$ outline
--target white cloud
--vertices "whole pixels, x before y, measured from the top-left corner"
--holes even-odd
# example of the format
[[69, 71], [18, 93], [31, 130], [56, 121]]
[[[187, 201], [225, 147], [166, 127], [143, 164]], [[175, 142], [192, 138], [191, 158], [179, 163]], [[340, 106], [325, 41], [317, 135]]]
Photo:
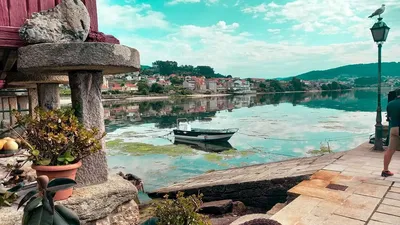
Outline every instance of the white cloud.
[[[174, 5], [182, 3], [184, 4], [191, 3], [199, 3], [202, 1], [200, 0], [174, 0], [167, 2], [167, 5]], [[216, 3], [220, 1], [218, 0], [205, 0], [206, 5], [211, 5]]]
[[[333, 67], [356, 63], [368, 63], [376, 61], [376, 47], [372, 40], [319, 46], [315, 46], [300, 42], [299, 43], [283, 41], [271, 43], [254, 39], [250, 34], [237, 31], [240, 25], [236, 23], [227, 24], [224, 20], [213, 25], [204, 27], [192, 25], [185, 25], [165, 37], [157, 39], [146, 39], [135, 35], [119, 37], [122, 43], [137, 48], [141, 54], [142, 64], [149, 64], [156, 60], [175, 60], [180, 64], [203, 65], [210, 65], [218, 72], [237, 76], [274, 77], [294, 75], [316, 69], [328, 69]], [[393, 41], [385, 45], [384, 57], [386, 61], [398, 61], [398, 56], [396, 52], [400, 50], [400, 45]]]
[[[124, 5], [112, 4], [110, 0], [98, 0], [99, 20], [101, 31], [114, 35], [121, 40], [121, 43], [138, 49], [141, 54], [141, 64], [150, 64], [156, 60], [176, 60], [179, 64], [208, 65], [214, 67], [217, 72], [246, 77], [276, 77], [294, 75], [316, 69], [326, 69], [347, 64], [375, 62], [377, 49], [373, 42], [368, 28], [372, 25], [369, 19], [358, 17], [360, 10], [370, 10], [366, 7], [362, 9], [351, 6], [351, 11], [342, 12], [342, 16], [349, 15], [344, 19], [331, 12], [325, 12], [315, 13], [322, 7], [316, 6], [312, 9], [305, 9], [306, 13], [302, 12], [297, 12], [289, 5], [268, 4], [247, 10], [250, 14], [269, 17], [272, 22], [290, 22], [293, 33], [288, 35], [286, 39], [282, 39], [281, 30], [271, 28], [263, 31], [271, 34], [269, 39], [260, 39], [259, 34], [246, 32], [239, 23], [228, 23], [223, 20], [207, 26], [199, 26], [188, 24], [180, 26], [170, 24], [163, 13], [154, 11], [150, 5], [133, 3]], [[325, 35], [338, 33], [343, 31], [343, 27], [352, 31], [359, 41], [338, 44], [316, 45], [307, 41], [307, 32], [299, 34], [297, 31], [317, 32]], [[400, 32], [393, 29], [389, 35], [388, 43], [384, 46], [384, 61], [398, 61], [398, 53], [400, 49]], [[155, 28], [167, 30], [168, 34], [160, 37], [146, 38], [139, 36], [135, 30], [141, 28]], [[297, 2], [305, 2], [309, 0], [297, 0]], [[388, 7], [388, 13], [392, 12]], [[394, 24], [394, 20], [389, 25]], [[298, 15], [289, 15], [295, 13]]]
[[279, 29], [268, 29], [267, 31], [270, 33], [275, 34], [279, 34], [281, 30]]
[[[280, 5], [273, 2], [268, 4], [264, 3], [257, 5], [244, 8], [242, 11], [247, 14], [252, 14], [254, 19], [261, 16], [265, 19], [263, 20], [273, 21], [277, 23], [291, 22], [295, 24], [292, 27], [293, 30], [302, 30], [306, 32], [316, 32], [324, 34], [352, 33], [358, 37], [362, 25], [365, 29], [366, 24], [370, 24], [372, 22], [365, 17], [381, 5], [371, 4], [369, 0], [340, 1], [334, 0], [296, 0]], [[388, 9], [386, 13], [395, 16], [399, 19], [398, 13], [393, 12], [400, 8], [400, 1], [396, 0], [390, 0], [386, 3]], [[357, 24], [358, 27], [354, 27], [350, 24]]]
[[100, 26], [103, 27], [119, 29], [126, 29], [133, 30], [131, 29], [150, 28], [159, 28], [164, 29], [168, 28], [169, 24], [165, 19], [165, 15], [161, 12], [153, 11], [149, 4], [134, 4], [132, 0], [130, 4], [122, 5], [113, 4], [110, 0], [97, 0], [98, 18]]
[[181, 3], [198, 3], [201, 1], [199, 0], [174, 0], [167, 3], [169, 5], [173, 5]]

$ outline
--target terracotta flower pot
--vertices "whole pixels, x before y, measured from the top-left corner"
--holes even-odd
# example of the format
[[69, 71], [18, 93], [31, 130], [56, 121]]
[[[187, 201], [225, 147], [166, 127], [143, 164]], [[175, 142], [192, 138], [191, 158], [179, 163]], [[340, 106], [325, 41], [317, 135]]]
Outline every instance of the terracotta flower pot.
[[[78, 163], [68, 165], [58, 166], [42, 166], [32, 165], [32, 168], [36, 170], [36, 171], [37, 176], [45, 175], [49, 177], [49, 181], [55, 178], [67, 178], [75, 180], [77, 170], [82, 165], [81, 161], [77, 162]], [[54, 198], [55, 201], [64, 200], [69, 198], [72, 194], [73, 189], [72, 188], [64, 190], [60, 191], [59, 190], [56, 194]]]

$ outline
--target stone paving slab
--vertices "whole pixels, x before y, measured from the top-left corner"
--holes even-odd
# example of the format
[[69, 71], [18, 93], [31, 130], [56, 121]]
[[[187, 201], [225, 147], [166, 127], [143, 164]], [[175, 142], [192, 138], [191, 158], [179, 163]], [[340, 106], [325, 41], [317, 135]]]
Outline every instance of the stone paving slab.
[[379, 204], [380, 200], [379, 198], [376, 198], [358, 195], [355, 194], [348, 197], [341, 207], [334, 212], [337, 216], [338, 215], [364, 221], [367, 221], [374, 211], [377, 205]]
[[367, 225], [390, 225], [390, 223], [386, 223], [377, 221], [369, 221]]
[[365, 222], [353, 219], [340, 216], [336, 215], [333, 215], [327, 219], [322, 225], [364, 225], [365, 223]]
[[383, 223], [392, 224], [396, 225], [400, 224], [400, 218], [399, 216], [395, 216], [381, 213], [377, 212], [375, 212], [371, 218], [371, 220], [376, 221]]
[[400, 202], [399, 200], [395, 200], [386, 198], [384, 200], [383, 198], [382, 204], [393, 206], [398, 207], [400, 207]]
[[388, 192], [388, 195], [387, 193], [386, 198], [397, 200], [400, 200], [400, 194], [398, 193], [392, 192]]
[[395, 216], [400, 215], [400, 207], [393, 206], [382, 204], [378, 207], [377, 212], [385, 213], [386, 214], [393, 215]]
[[389, 188], [389, 186], [384, 186], [366, 183], [361, 183], [363, 184], [358, 185], [355, 187], [355, 191], [354, 193], [356, 194], [373, 197], [378, 198], [383, 198]]

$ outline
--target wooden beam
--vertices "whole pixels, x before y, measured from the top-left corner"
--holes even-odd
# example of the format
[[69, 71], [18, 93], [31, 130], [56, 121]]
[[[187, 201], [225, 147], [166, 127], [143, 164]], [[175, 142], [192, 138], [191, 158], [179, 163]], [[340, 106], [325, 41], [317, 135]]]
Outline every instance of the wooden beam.
[[17, 51], [12, 49], [6, 49], [4, 53], [2, 63], [3, 61], [2, 70], [3, 71], [10, 71], [13, 67], [16, 62], [18, 57], [17, 55]]
[[2, 63], [2, 66], [0, 70], [0, 79], [5, 79], [7, 75], [7, 72], [11, 70], [16, 62], [17, 60], [17, 52], [16, 50], [6, 49], [4, 52]]

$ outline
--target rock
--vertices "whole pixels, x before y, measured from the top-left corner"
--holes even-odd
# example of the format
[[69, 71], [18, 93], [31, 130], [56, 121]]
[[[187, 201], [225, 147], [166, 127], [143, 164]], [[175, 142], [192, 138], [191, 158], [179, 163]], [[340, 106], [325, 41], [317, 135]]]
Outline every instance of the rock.
[[288, 204], [284, 203], [277, 203], [274, 207], [267, 212], [268, 215], [272, 216], [278, 212]]
[[246, 214], [247, 209], [244, 203], [243, 203], [239, 201], [235, 201], [237, 202], [233, 202], [232, 214], [234, 215], [241, 216]]
[[231, 225], [242, 225], [243, 223], [257, 219], [269, 219], [270, 217], [269, 215], [265, 214], [248, 214], [250, 215], [246, 215], [239, 218], [230, 224]]
[[[82, 222], [92, 222], [106, 218], [105, 220], [110, 219], [110, 224], [119, 224], [117, 223], [111, 223], [121, 218], [135, 217], [139, 217], [137, 205], [132, 200], [137, 196], [137, 188], [129, 182], [117, 176], [110, 176], [107, 182], [102, 184], [84, 187], [75, 189], [71, 198], [61, 202], [59, 202], [77, 213]], [[130, 216], [127, 214], [122, 212], [127, 210], [135, 214]]]
[[242, 225], [283, 225], [278, 222], [274, 220], [259, 218], [261, 219], [256, 219], [249, 221], [246, 222], [241, 224]]
[[94, 225], [135, 225], [139, 224], [139, 210], [138, 206], [134, 200], [131, 201], [120, 206], [115, 210], [113, 211], [111, 215], [110, 215], [105, 218], [87, 224]]
[[79, 42], [84, 42], [88, 35], [90, 27], [90, 17], [87, 9], [81, 0], [64, 0], [54, 8], [33, 14], [31, 19], [27, 19], [23, 26], [21, 28], [19, 32], [21, 39], [30, 44], [41, 43], [56, 43]]
[[205, 203], [200, 207], [199, 212], [203, 214], [210, 214], [219, 215], [227, 213], [232, 212], [233, 201], [231, 200], [220, 200], [222, 201], [217, 201], [209, 202]]
[[130, 181], [133, 185], [135, 185], [138, 190], [139, 191], [145, 192], [144, 191], [144, 185], [141, 178], [138, 177], [134, 175], [129, 173], [124, 175], [122, 172], [119, 172], [118, 175], [122, 177], [126, 180]]

